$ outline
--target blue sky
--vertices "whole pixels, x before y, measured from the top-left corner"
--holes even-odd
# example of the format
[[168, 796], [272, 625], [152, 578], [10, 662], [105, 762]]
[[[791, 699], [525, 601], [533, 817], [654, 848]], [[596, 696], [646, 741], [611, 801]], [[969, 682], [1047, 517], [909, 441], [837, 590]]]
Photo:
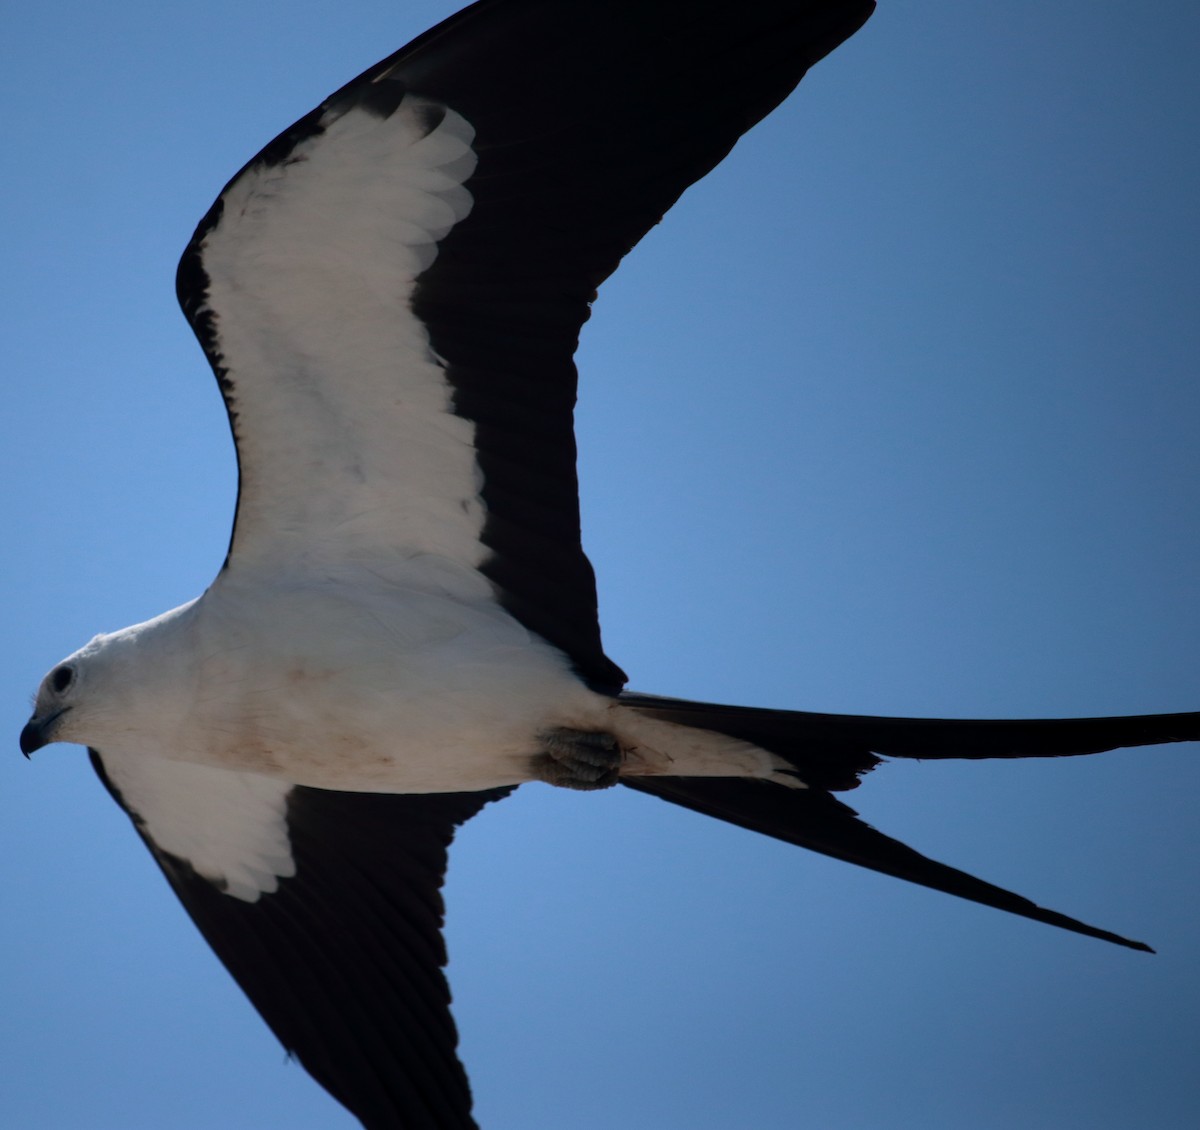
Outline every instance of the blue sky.
[[[605, 288], [584, 339], [579, 423], [586, 545], [599, 573], [606, 646], [639, 689], [701, 699], [835, 711], [942, 716], [1062, 716], [1200, 709], [1200, 219], [1200, 90], [1194, 60], [1200, 14], [1185, 5], [1016, 1], [1000, 6], [892, 0], [650, 235]], [[1130, 953], [825, 860], [620, 790], [584, 797], [533, 785], [471, 824], [459, 838], [447, 887], [452, 988], [484, 1127], [659, 1130], [1178, 1128], [1200, 1112], [1198, 747], [1187, 745], [1057, 762], [893, 764], [849, 798], [870, 822], [924, 851], [1060, 910], [1154, 944], [1158, 957]], [[263, 143], [348, 78], [452, 10], [452, 3], [239, 1], [186, 6], [45, 3], [11, 18], [3, 52], [7, 209], [0, 236], [9, 281], [0, 326], [9, 426], [2, 449], [5, 593], [0, 779], [0, 1124], [49, 1130], [350, 1127], [352, 1121], [284, 1055], [206, 948], [76, 747], [53, 746], [26, 764], [15, 743], [40, 674], [94, 633], [143, 619], [201, 592], [223, 558], [236, 483], [223, 407], [171, 290], [176, 257], [218, 189]]]

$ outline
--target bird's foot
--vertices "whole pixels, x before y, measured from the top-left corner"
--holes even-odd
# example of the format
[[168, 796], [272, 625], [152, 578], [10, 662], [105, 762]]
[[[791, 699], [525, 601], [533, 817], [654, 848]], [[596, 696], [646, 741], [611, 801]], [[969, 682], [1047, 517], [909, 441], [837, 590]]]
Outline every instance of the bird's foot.
[[533, 772], [536, 779], [556, 786], [581, 790], [594, 790], [610, 787], [617, 782], [622, 760], [622, 753], [616, 740], [610, 733], [575, 730], [570, 728], [555, 728], [538, 735], [543, 751], [533, 757]]

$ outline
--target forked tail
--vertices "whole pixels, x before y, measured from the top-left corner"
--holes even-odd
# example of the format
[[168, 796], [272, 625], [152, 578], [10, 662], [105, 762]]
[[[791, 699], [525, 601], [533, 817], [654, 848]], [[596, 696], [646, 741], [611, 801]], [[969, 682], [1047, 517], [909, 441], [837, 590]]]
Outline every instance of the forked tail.
[[1200, 713], [1077, 719], [1019, 720], [970, 720], [869, 717], [723, 706], [630, 693], [620, 697], [621, 704], [660, 721], [721, 733], [757, 745], [790, 763], [807, 788], [795, 789], [743, 777], [622, 777], [624, 785], [719, 819], [833, 857], [1002, 910], [1138, 950], [1153, 952], [1150, 947], [1041, 907], [1027, 899], [928, 858], [871, 827], [831, 793], [856, 787], [862, 775], [886, 757], [918, 759], [1051, 757], [1090, 754], [1118, 748], [1200, 739]]

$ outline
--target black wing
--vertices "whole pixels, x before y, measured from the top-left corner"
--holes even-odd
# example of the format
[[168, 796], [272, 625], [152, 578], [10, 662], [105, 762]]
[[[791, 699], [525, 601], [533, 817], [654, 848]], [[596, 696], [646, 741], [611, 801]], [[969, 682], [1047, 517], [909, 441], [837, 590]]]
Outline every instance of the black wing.
[[360, 76], [274, 140], [231, 181], [200, 225], [179, 264], [180, 301], [215, 370], [230, 413], [241, 468], [238, 510], [227, 567], [306, 561], [317, 565], [441, 559], [490, 581], [498, 598], [522, 623], [567, 653], [589, 683], [613, 690], [625, 677], [601, 650], [593, 572], [581, 548], [573, 427], [576, 375], [572, 355], [597, 287], [689, 184], [713, 169], [743, 133], [789, 94], [808, 68], [859, 28], [873, 9], [872, 0], [572, 0], [485, 0], [463, 11]]
[[[279, 814], [287, 840], [261, 832], [276, 806], [247, 804], [240, 797], [247, 775], [168, 763], [146, 768], [145, 761], [91, 752], [93, 765], [116, 801], [124, 808], [196, 925], [285, 1048], [370, 1130], [463, 1130], [473, 1126], [468, 1080], [456, 1055], [457, 1037], [443, 968], [447, 958], [442, 935], [444, 908], [440, 891], [453, 831], [485, 805], [510, 791], [398, 796], [280, 787]], [[244, 843], [241, 879], [223, 877], [207, 852], [205, 833], [220, 834], [224, 844], [212, 846], [229, 875], [229, 844]], [[268, 858], [246, 859], [264, 839], [272, 840]]]

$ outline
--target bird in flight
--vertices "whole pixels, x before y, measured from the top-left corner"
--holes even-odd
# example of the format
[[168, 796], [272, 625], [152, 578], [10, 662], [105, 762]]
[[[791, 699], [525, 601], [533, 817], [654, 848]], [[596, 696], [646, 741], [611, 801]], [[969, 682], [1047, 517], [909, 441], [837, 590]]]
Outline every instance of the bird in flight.
[[368, 1128], [474, 1126], [444, 975], [441, 882], [454, 829], [528, 780], [588, 791], [620, 784], [787, 842], [1049, 924], [1140, 950], [1148, 946], [1072, 919], [931, 859], [873, 829], [837, 798], [884, 758], [1038, 758], [1200, 738], [1200, 714], [1021, 721], [878, 718], [716, 705], [634, 693], [601, 646], [594, 577], [581, 545], [573, 424], [576, 343], [599, 285], [676, 200], [871, 14], [872, 0], [480, 0], [353, 80], [268, 144], [230, 181], [198, 226], [178, 266], [178, 299], [216, 374], [236, 443], [240, 492], [226, 562], [205, 594], [148, 622], [97, 637], [47, 673], [20, 741], [26, 755], [53, 741], [80, 742], [205, 937], [286, 1048]]

